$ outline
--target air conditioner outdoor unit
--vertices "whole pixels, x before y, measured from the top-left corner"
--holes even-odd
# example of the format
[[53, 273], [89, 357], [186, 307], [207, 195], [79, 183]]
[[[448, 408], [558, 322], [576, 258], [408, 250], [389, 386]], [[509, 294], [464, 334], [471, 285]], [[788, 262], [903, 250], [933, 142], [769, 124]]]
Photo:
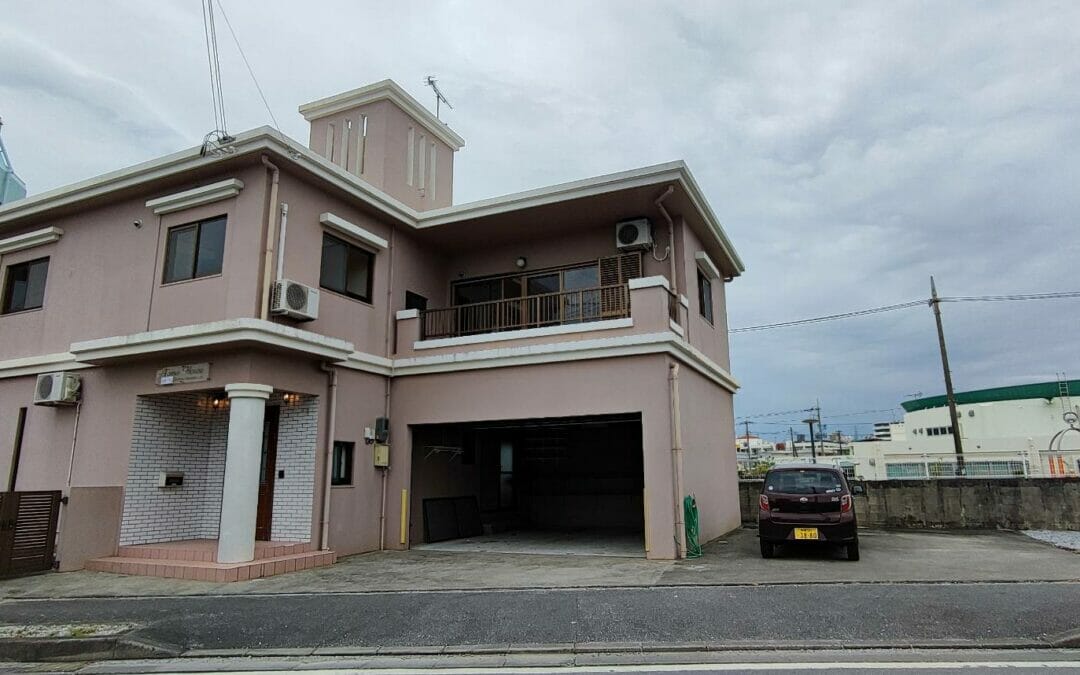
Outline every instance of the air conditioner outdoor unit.
[[280, 280], [275, 283], [273, 291], [271, 313], [275, 315], [281, 315], [300, 320], [314, 320], [318, 318], [319, 290], [288, 280]]
[[80, 375], [64, 372], [56, 372], [38, 375], [33, 404], [49, 406], [73, 405], [79, 402], [81, 390], [81, 379]]
[[616, 224], [616, 244], [618, 249], [626, 251], [651, 248], [653, 244], [651, 222], [645, 218], [623, 221]]

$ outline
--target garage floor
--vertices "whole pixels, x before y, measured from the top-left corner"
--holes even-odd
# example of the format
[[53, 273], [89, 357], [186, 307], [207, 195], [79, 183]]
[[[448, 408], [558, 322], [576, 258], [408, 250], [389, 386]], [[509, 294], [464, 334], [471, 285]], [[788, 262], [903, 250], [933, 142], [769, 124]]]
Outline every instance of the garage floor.
[[513, 531], [489, 535], [412, 546], [414, 550], [454, 552], [564, 555], [627, 557], [645, 558], [643, 535], [639, 533], [615, 533], [608, 531], [577, 531], [569, 532], [547, 531]]

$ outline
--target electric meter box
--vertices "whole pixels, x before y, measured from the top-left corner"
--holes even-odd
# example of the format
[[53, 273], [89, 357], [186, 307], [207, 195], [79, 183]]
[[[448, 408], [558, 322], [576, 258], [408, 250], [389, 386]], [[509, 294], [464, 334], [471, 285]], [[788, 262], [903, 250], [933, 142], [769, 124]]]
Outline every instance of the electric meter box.
[[376, 443], [373, 447], [374, 466], [381, 468], [389, 468], [389, 458], [390, 446], [386, 444]]

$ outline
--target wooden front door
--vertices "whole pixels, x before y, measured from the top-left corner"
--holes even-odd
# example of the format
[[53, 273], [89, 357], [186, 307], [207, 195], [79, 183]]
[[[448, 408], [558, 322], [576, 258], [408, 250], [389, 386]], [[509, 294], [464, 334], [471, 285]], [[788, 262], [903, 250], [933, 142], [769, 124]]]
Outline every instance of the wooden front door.
[[260, 467], [256, 530], [256, 540], [267, 541], [271, 540], [274, 485], [276, 474], [276, 457], [279, 415], [280, 408], [276, 406], [267, 406], [265, 413]]

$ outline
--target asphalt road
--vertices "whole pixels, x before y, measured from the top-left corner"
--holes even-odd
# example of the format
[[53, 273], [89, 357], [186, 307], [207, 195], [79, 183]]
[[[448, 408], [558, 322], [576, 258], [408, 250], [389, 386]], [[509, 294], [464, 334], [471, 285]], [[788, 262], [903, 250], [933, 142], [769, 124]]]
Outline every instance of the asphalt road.
[[706, 587], [682, 587], [391, 593], [270, 595], [48, 600], [7, 600], [0, 603], [1, 623], [130, 622], [140, 625], [137, 635], [192, 649], [242, 649], [352, 646], [356, 647], [603, 643], [665, 643], [750, 644], [929, 645], [951, 641], [985, 644], [1040, 641], [1080, 628], [1080, 583], [1039, 583], [1007, 584], [857, 584]]

